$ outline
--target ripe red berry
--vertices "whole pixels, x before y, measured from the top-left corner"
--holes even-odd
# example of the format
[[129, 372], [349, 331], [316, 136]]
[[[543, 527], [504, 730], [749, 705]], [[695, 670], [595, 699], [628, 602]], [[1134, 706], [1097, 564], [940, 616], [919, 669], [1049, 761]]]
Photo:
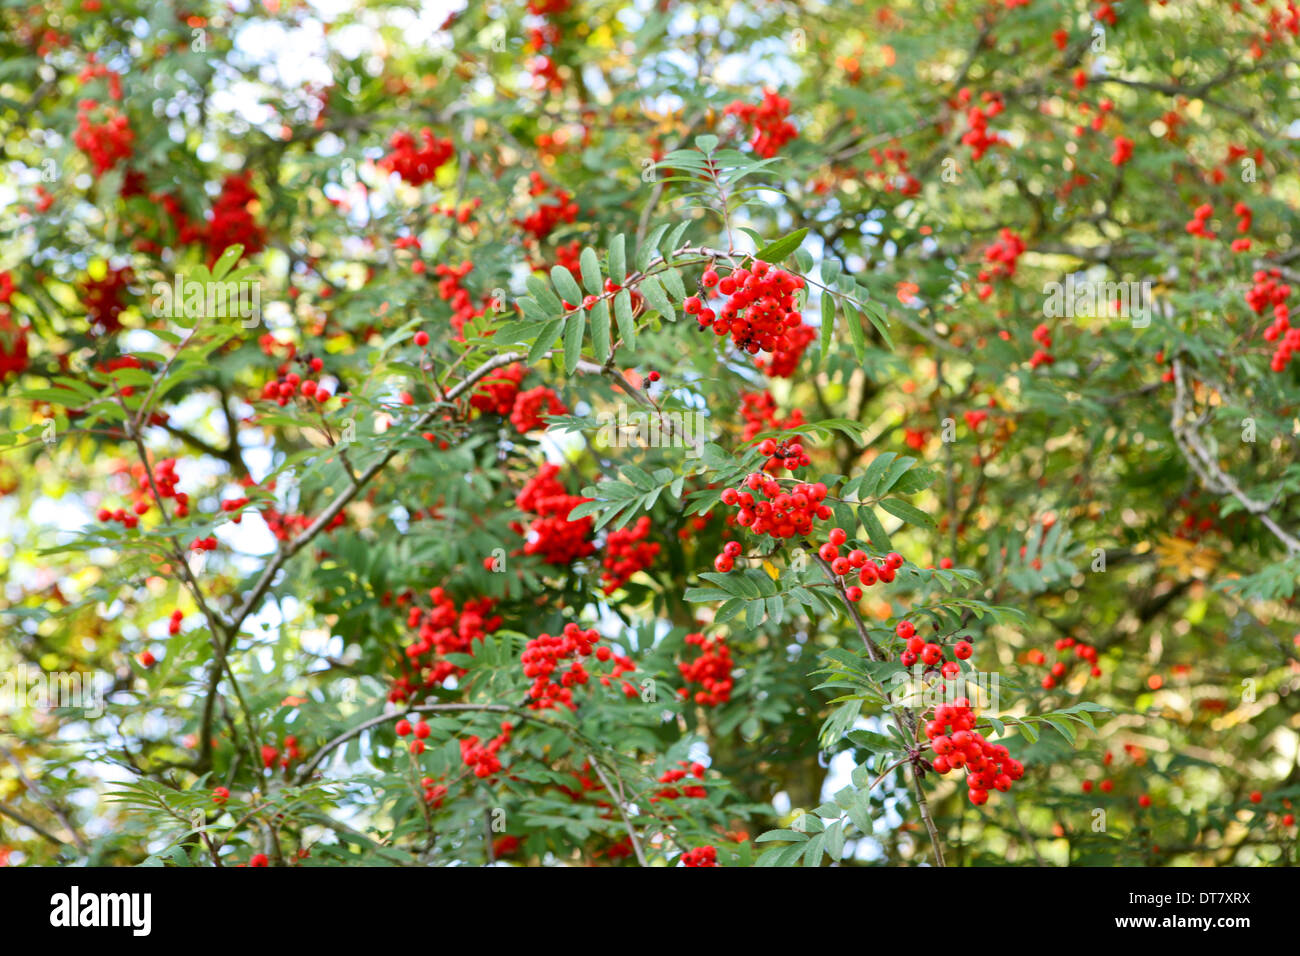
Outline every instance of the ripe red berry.
[[847, 539], [847, 535], [843, 528], [831, 528], [828, 536], [828, 540], [832, 545], [839, 546], [844, 544]]
[[414, 339], [415, 345], [422, 348], [428, 345], [429, 341], [429, 336], [425, 331], [421, 330], [416, 332]]
[[906, 640], [912, 637], [915, 633], [915, 627], [913, 623], [906, 620], [899, 622], [896, 628], [896, 632], [899, 637]]
[[954, 647], [953, 653], [956, 658], [960, 660], [965, 660], [971, 657], [973, 650], [972, 645], [965, 641], [960, 641]]
[[405, 719], [400, 719], [395, 726], [395, 732], [400, 737], [404, 737], [410, 735], [412, 731], [412, 726], [409, 720]]

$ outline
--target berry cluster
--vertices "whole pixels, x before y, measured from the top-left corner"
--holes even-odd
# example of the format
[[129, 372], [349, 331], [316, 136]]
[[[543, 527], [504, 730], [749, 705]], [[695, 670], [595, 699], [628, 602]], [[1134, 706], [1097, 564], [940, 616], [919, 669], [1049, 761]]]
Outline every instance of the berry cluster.
[[463, 287], [462, 281], [473, 269], [473, 263], [466, 261], [455, 267], [445, 264], [439, 264], [434, 267], [434, 273], [439, 278], [438, 287], [438, 296], [452, 308], [451, 323], [457, 341], [463, 341], [464, 337], [463, 329], [466, 324], [485, 313], [484, 306], [475, 306], [469, 291]]
[[389, 692], [389, 700], [396, 702], [411, 699], [423, 689], [443, 685], [448, 679], [462, 675], [465, 671], [446, 659], [451, 654], [474, 654], [474, 645], [501, 626], [502, 617], [493, 614], [494, 602], [488, 598], [467, 601], [459, 608], [442, 587], [434, 587], [429, 592], [431, 607], [427, 609], [412, 605], [408, 613], [406, 627], [417, 631], [417, 639], [405, 648], [405, 658], [413, 673], [397, 678]]
[[788, 439], [777, 440], [770, 438], [764, 440], [757, 446], [760, 453], [768, 458], [763, 467], [764, 472], [775, 472], [783, 469], [791, 471], [810, 465], [810, 459], [802, 444], [802, 435], [796, 435]]
[[410, 133], [398, 131], [389, 140], [390, 152], [378, 162], [379, 167], [388, 172], [395, 172], [406, 182], [417, 187], [432, 180], [440, 167], [453, 157], [454, 147], [451, 139], [438, 139], [427, 126], [420, 133], [422, 146], [417, 147], [414, 137]]
[[179, 608], [173, 610], [169, 618], [168, 629], [168, 634], [174, 636], [180, 633], [182, 623], [184, 616], [184, 612]]
[[1054, 364], [1055, 358], [1049, 351], [1052, 345], [1052, 337], [1046, 324], [1040, 323], [1031, 335], [1037, 346], [1030, 360], [1030, 368], [1036, 368], [1042, 365], [1049, 365]]
[[689, 686], [681, 688], [678, 693], [683, 700], [691, 697], [697, 705], [711, 707], [728, 702], [735, 683], [731, 675], [734, 666], [730, 650], [723, 636], [706, 639], [702, 633], [692, 633], [685, 636], [685, 644], [699, 647], [700, 655], [692, 661], [682, 661], [677, 664], [681, 677], [688, 684], [700, 685], [692, 697]]
[[252, 187], [249, 173], [228, 175], [223, 181], [221, 191], [213, 204], [210, 218], [204, 236], [208, 251], [208, 265], [212, 265], [229, 246], [239, 244], [243, 246], [245, 255], [250, 255], [264, 249], [266, 230], [257, 223], [249, 207], [259, 199]]
[[991, 743], [978, 731], [974, 729], [975, 718], [968, 699], [960, 698], [952, 704], [936, 706], [933, 720], [926, 723], [924, 731], [936, 755], [932, 763], [935, 772], [942, 774], [965, 767], [967, 774], [968, 796], [972, 804], [979, 806], [987, 802], [990, 789], [1007, 792], [1014, 782], [1023, 776], [1024, 766], [1012, 758], [1004, 745]]
[[688, 297], [684, 303], [685, 312], [696, 316], [701, 328], [711, 327], [718, 337], [730, 335], [735, 346], [754, 355], [762, 351], [774, 354], [781, 352], [803, 351], [797, 343], [801, 337], [794, 331], [802, 325], [801, 313], [796, 309], [795, 293], [805, 287], [804, 279], [760, 260], [753, 263], [752, 270], [741, 267], [722, 280], [711, 268], [703, 274], [701, 284], [706, 289], [716, 288], [727, 300], [717, 313], [696, 296]]
[[[1045, 689], [1051, 690], [1068, 675], [1069, 667], [1065, 661], [1059, 658], [1067, 652], [1072, 652], [1080, 660], [1089, 664], [1091, 677], [1101, 677], [1101, 671], [1098, 665], [1098, 652], [1096, 648], [1071, 637], [1057, 638], [1054, 646], [1059, 655], [1057, 660], [1050, 665], [1048, 674], [1043, 677], [1040, 685]], [[1047, 666], [1047, 659], [1041, 650], [1033, 649], [1025, 656], [1028, 663], [1041, 666]]]
[[658, 783], [670, 785], [649, 799], [651, 803], [682, 798], [702, 799], [707, 797], [707, 788], [698, 784], [686, 784], [680, 787], [670, 786], [690, 777], [702, 781], [707, 769], [700, 763], [689, 764], [685, 761], [679, 761], [678, 767], [666, 771], [658, 777]]
[[460, 741], [460, 748], [464, 764], [471, 769], [475, 776], [482, 779], [490, 777], [502, 769], [502, 765], [498, 755], [500, 748], [510, 741], [514, 725], [504, 721], [501, 725], [501, 733], [484, 744], [476, 734]]
[[579, 504], [589, 500], [580, 496], [570, 495], [555, 477], [559, 470], [558, 464], [547, 463], [525, 485], [516, 498], [516, 505], [520, 510], [536, 516], [526, 528], [519, 522], [512, 523], [512, 529], [525, 536], [524, 555], [539, 555], [545, 562], [553, 565], [566, 566], [576, 560], [592, 555], [596, 549], [591, 539], [593, 519], [589, 516], [573, 521], [569, 521], [569, 513]]
[[1110, 158], [1110, 162], [1117, 167], [1122, 166], [1130, 160], [1133, 154], [1134, 148], [1134, 141], [1124, 136], [1120, 135], [1115, 137], [1113, 144], [1113, 150]]
[[680, 859], [684, 867], [717, 867], [717, 852], [715, 847], [705, 846], [686, 851]]
[[[748, 475], [740, 489], [725, 489], [722, 494], [722, 503], [738, 508], [735, 522], [755, 533], [785, 539], [810, 534], [815, 520], [828, 520], [832, 514], [831, 508], [824, 504], [828, 491], [823, 483], [797, 484], [787, 492], [777, 480], [759, 473]], [[741, 550], [738, 542], [729, 542], [727, 547], [736, 546], [730, 551], [726, 550], [715, 559], [715, 569], [723, 573], [729, 572]], [[757, 500], [753, 492], [760, 492], [767, 500]]]
[[444, 785], [435, 782], [434, 778], [425, 776], [421, 779], [424, 801], [433, 809], [439, 809], [448, 792], [448, 788]]
[[88, 277], [81, 282], [79, 290], [82, 303], [87, 312], [87, 318], [93, 334], [104, 335], [115, 333], [121, 329], [120, 315], [126, 308], [125, 296], [135, 275], [130, 268], [108, 269], [103, 278], [96, 279]]
[[965, 640], [957, 641], [951, 648], [954, 660], [945, 660], [946, 649], [942, 643], [928, 642], [916, 633], [914, 623], [904, 620], [896, 626], [896, 635], [905, 642], [899, 658], [901, 664], [910, 668], [919, 661], [928, 668], [938, 667], [944, 678], [953, 679], [960, 673], [960, 667], [956, 661], [969, 659], [973, 652], [972, 644]]
[[482, 380], [470, 399], [470, 406], [484, 414], [495, 414], [506, 417], [511, 416], [522, 381], [528, 373], [528, 368], [517, 362], [503, 368], [495, 370]]
[[608, 534], [602, 559], [602, 577], [604, 593], [611, 594], [638, 572], [650, 566], [661, 551], [660, 544], [647, 541], [651, 528], [650, 517], [642, 515], [632, 527], [614, 530]]
[[1008, 228], [1002, 228], [999, 234], [999, 238], [984, 249], [983, 256], [985, 264], [976, 277], [981, 284], [978, 293], [979, 299], [988, 299], [992, 294], [992, 281], [999, 279], [1009, 279], [1015, 276], [1019, 256], [1026, 250], [1026, 245], [1019, 235]]
[[750, 145], [757, 156], [764, 158], [771, 158], [790, 140], [797, 136], [798, 130], [788, 119], [790, 108], [789, 100], [779, 95], [773, 90], [765, 88], [762, 101], [755, 106], [739, 100], [733, 102], [725, 108], [724, 115], [734, 116], [754, 130]]
[[7, 272], [0, 272], [0, 306], [6, 306], [0, 309], [0, 382], [12, 374], [17, 374], [26, 370], [29, 362], [29, 352], [27, 328], [15, 323], [8, 306], [14, 291], [14, 285], [11, 275]]
[[113, 106], [102, 106], [94, 100], [84, 99], [78, 103], [77, 128], [73, 136], [73, 143], [90, 157], [96, 178], [132, 155], [135, 135], [129, 124], [128, 118]]
[[[861, 549], [852, 549], [847, 555], [841, 556], [839, 548], [847, 542], [847, 533], [841, 528], [835, 527], [830, 530], [827, 541], [819, 549], [818, 554], [821, 559], [830, 565], [832, 571], [837, 577], [844, 578], [857, 571], [860, 585], [870, 587], [878, 582], [892, 583], [898, 570], [904, 563], [903, 557], [896, 552], [890, 552], [883, 561], [875, 561]], [[845, 595], [851, 603], [859, 601], [862, 596], [861, 588], [855, 585], [845, 588]]]
[[510, 415], [510, 420], [520, 434], [546, 427], [546, 417], [565, 414], [570, 410], [560, 400], [558, 395], [550, 387], [538, 386], [526, 391], [518, 393]]
[[1267, 271], [1261, 270], [1254, 273], [1252, 287], [1245, 293], [1246, 302], [1256, 314], [1263, 314], [1268, 307], [1272, 306], [1273, 322], [1265, 329], [1263, 336], [1266, 341], [1278, 344], [1270, 363], [1270, 368], [1277, 373], [1286, 369], [1295, 351], [1300, 350], [1300, 329], [1291, 327], [1289, 307], [1287, 303], [1291, 290], [1289, 284], [1279, 281], [1282, 273], [1277, 268]]
[[[614, 660], [614, 670], [600, 682], [606, 686], [621, 674], [636, 669], [629, 659], [619, 655], [607, 647], [595, 648], [601, 637], [595, 629], [582, 630], [577, 624], [569, 623], [558, 636], [542, 634], [528, 642], [521, 657], [524, 675], [534, 681], [528, 692], [530, 709], [543, 710], [564, 706], [576, 711], [572, 695], [572, 686], [587, 684], [590, 678], [583, 660], [595, 654], [598, 661]], [[557, 682], [552, 678], [563, 660], [570, 664]], [[626, 696], [635, 696], [635, 689], [625, 680], [622, 687]]]
[[561, 189], [549, 187], [540, 174], [533, 172], [530, 176], [529, 196], [538, 197], [551, 193], [554, 202], [550, 204], [539, 203], [536, 209], [524, 218], [514, 220], [514, 224], [539, 242], [544, 241], [560, 224], [573, 223], [576, 219], [580, 209], [571, 194]]
[[[966, 118], [969, 129], [961, 137], [962, 144], [970, 147], [972, 161], [979, 161], [990, 147], [1007, 142], [995, 132], [989, 132], [988, 121], [1000, 114], [1005, 108], [1001, 93], [986, 91], [980, 97], [985, 106], [971, 106], [967, 109]], [[967, 88], [963, 88], [958, 95], [958, 101], [963, 107], [970, 103], [971, 91]]]
[[[328, 401], [332, 396], [331, 391], [318, 380], [288, 371], [292, 363], [286, 362], [279, 367], [276, 380], [266, 382], [260, 396], [262, 401], [274, 401], [281, 407], [286, 406], [291, 399], [298, 395], [322, 404]], [[324, 369], [323, 360], [318, 357], [307, 359], [303, 357], [296, 360], [304, 364], [309, 373], [319, 375]]]
[[1213, 213], [1213, 206], [1207, 202], [1198, 206], [1193, 213], [1193, 218], [1185, 224], [1185, 230], [1188, 234], [1207, 239], [1216, 238], [1217, 234], [1213, 231], [1206, 228], [1206, 224]]
[[787, 378], [793, 376], [808, 346], [816, 337], [816, 331], [810, 326], [802, 323], [796, 327], [789, 330], [773, 352], [769, 360], [758, 356], [754, 362], [756, 368], [772, 377]]
[[264, 768], [272, 768], [278, 764], [281, 769], [287, 768], [294, 761], [301, 757], [302, 753], [298, 746], [297, 736], [287, 735], [284, 739], [284, 750], [282, 754], [279, 748], [270, 743], [264, 744], [261, 749], [261, 755], [263, 762]]
[[761, 432], [782, 429], [787, 430], [795, 428], [805, 423], [801, 409], [794, 409], [786, 419], [780, 419], [776, 414], [776, 402], [770, 392], [746, 392], [741, 394], [742, 405], [740, 411], [745, 423], [742, 433], [742, 441], [748, 442]]

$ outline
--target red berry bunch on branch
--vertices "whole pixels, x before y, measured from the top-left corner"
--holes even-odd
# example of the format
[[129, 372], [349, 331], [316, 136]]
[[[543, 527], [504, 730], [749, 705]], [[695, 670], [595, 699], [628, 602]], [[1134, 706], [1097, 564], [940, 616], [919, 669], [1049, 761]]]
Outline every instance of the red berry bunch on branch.
[[798, 342], [804, 340], [794, 331], [802, 325], [801, 313], [796, 308], [795, 293], [805, 287], [804, 279], [760, 260], [753, 263], [752, 269], [740, 268], [721, 280], [713, 270], [704, 272], [701, 283], [706, 290], [715, 287], [726, 300], [716, 312], [696, 296], [687, 297], [683, 305], [685, 312], [696, 316], [701, 328], [711, 328], [718, 337], [729, 336], [736, 347], [755, 355], [761, 351], [774, 354], [785, 351], [803, 351]]
[[[847, 541], [847, 533], [841, 528], [836, 527], [830, 530], [827, 541], [818, 549], [818, 556], [830, 566], [833, 574], [842, 579], [857, 572], [860, 585], [869, 587], [879, 582], [892, 583], [898, 570], [904, 563], [903, 557], [896, 552], [890, 552], [883, 561], [874, 560], [862, 549], [854, 548], [846, 555], [841, 555], [840, 549]], [[852, 603], [862, 598], [861, 588], [855, 585], [845, 588], [845, 595]]]
[[756, 105], [746, 103], [740, 100], [734, 101], [725, 108], [724, 115], [734, 116], [754, 130], [750, 144], [756, 155], [765, 158], [771, 158], [789, 141], [798, 135], [798, 130], [788, 119], [791, 102], [771, 89], [765, 89], [762, 101]]
[[705, 846], [686, 851], [680, 859], [684, 867], [717, 867], [717, 852], [715, 847]]
[[493, 775], [502, 769], [502, 764], [498, 756], [500, 749], [510, 741], [513, 731], [513, 724], [502, 721], [500, 733], [485, 744], [476, 734], [460, 741], [460, 747], [463, 761], [467, 767], [471, 768], [475, 776], [482, 779]]
[[[590, 675], [586, 669], [585, 660], [595, 652], [599, 661], [615, 660], [611, 679], [636, 668], [628, 658], [617, 655], [604, 646], [597, 651], [595, 646], [602, 638], [595, 629], [582, 630], [577, 624], [568, 623], [560, 635], [542, 634], [528, 642], [521, 657], [524, 675], [534, 681], [528, 692], [531, 702], [528, 706], [535, 710], [553, 709], [562, 706], [576, 711], [571, 688], [589, 683]], [[552, 678], [563, 661], [569, 661], [568, 668], [562, 673], [558, 682]], [[625, 694], [632, 697], [636, 690], [624, 680], [623, 686]], [[607, 687], [609, 681], [602, 681]]]
[[590, 516], [573, 521], [568, 518], [570, 512], [578, 505], [590, 499], [567, 493], [564, 487], [555, 477], [559, 470], [559, 465], [548, 463], [543, 465], [536, 476], [529, 480], [516, 498], [516, 506], [523, 511], [537, 516], [526, 528], [518, 521], [511, 526], [526, 538], [522, 553], [529, 555], [539, 555], [547, 564], [566, 566], [595, 552], [596, 546], [591, 540], [593, 520]]
[[650, 517], [642, 515], [631, 527], [611, 531], [607, 537], [604, 554], [602, 558], [604, 593], [611, 594], [620, 587], [636, 573], [649, 567], [660, 552], [661, 547], [658, 543], [646, 541], [651, 529]]
[[924, 731], [936, 756], [932, 763], [935, 771], [942, 774], [965, 768], [967, 772], [968, 797], [972, 804], [979, 806], [987, 803], [989, 790], [1005, 792], [1024, 775], [1024, 766], [1012, 757], [1004, 745], [990, 743], [975, 727], [975, 717], [968, 698], [960, 698], [952, 704], [942, 704], [936, 707], [933, 719], [925, 724]]
[[389, 172], [395, 172], [405, 181], [414, 186], [419, 186], [432, 180], [440, 167], [450, 160], [454, 152], [453, 142], [449, 139], [438, 139], [427, 126], [420, 133], [421, 145], [417, 146], [415, 138], [408, 132], [401, 131], [394, 133], [389, 142], [390, 152], [378, 162], [379, 168]]
[[416, 631], [416, 640], [404, 650], [410, 672], [394, 681], [388, 699], [395, 701], [409, 700], [425, 689], [442, 685], [450, 678], [461, 676], [465, 670], [446, 660], [450, 654], [474, 654], [476, 643], [501, 626], [502, 618], [493, 613], [494, 603], [490, 598], [468, 600], [459, 608], [442, 587], [434, 587], [429, 592], [430, 608], [412, 606], [408, 612], [407, 627]]
[[[738, 508], [733, 521], [752, 532], [782, 539], [809, 535], [816, 520], [828, 520], [832, 515], [832, 509], [824, 503], [828, 493], [824, 483], [798, 484], [786, 490], [779, 481], [760, 473], [749, 474], [739, 489], [727, 488], [720, 497], [726, 506]], [[724, 573], [729, 572], [742, 549], [738, 542], [730, 542], [715, 560], [715, 570]], [[755, 493], [762, 495], [762, 499], [757, 498]]]
[[965, 640], [956, 641], [951, 647], [952, 659], [945, 659], [948, 648], [941, 642], [927, 641], [916, 633], [915, 624], [906, 620], [898, 622], [896, 633], [904, 642], [904, 648], [900, 654], [900, 663], [907, 667], [911, 667], [919, 661], [928, 668], [938, 668], [944, 677], [950, 679], [956, 677], [960, 672], [960, 667], [956, 661], [969, 659], [973, 652], [972, 644]]
[[699, 648], [700, 655], [691, 661], [680, 661], [677, 665], [681, 676], [688, 685], [698, 685], [699, 689], [692, 694], [689, 686], [681, 688], [678, 692], [680, 698], [691, 698], [698, 706], [715, 707], [730, 700], [730, 694], [734, 687], [734, 681], [731, 675], [734, 666], [730, 649], [723, 635], [706, 639], [702, 633], [692, 633], [685, 636], [685, 644]]
[[129, 124], [128, 118], [114, 107], [100, 104], [92, 99], [83, 99], [78, 105], [78, 125], [73, 137], [74, 144], [88, 155], [94, 168], [94, 177], [98, 177], [132, 155], [135, 135]]
[[1246, 302], [1256, 314], [1261, 315], [1271, 306], [1274, 321], [1264, 330], [1263, 337], [1267, 342], [1276, 343], [1276, 349], [1269, 367], [1275, 372], [1281, 372], [1286, 369], [1295, 351], [1300, 349], [1300, 329], [1291, 327], [1288, 301], [1291, 291], [1290, 285], [1280, 281], [1282, 274], [1278, 269], [1254, 272], [1252, 286], [1245, 294]]

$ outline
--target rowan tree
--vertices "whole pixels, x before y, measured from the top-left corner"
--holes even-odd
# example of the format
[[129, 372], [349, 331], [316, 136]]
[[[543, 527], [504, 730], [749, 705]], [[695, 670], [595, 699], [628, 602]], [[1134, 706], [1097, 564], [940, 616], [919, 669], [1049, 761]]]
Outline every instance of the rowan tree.
[[905, 0], [831, 3], [545, 0], [473, 3], [437, 20], [420, 4], [53, 2], [0, 8], [0, 375], [2, 379], [0, 861], [38, 863], [294, 866], [422, 864], [769, 865], [1274, 865], [1294, 862], [1300, 683], [1300, 486], [1296, 302], [1297, 159], [1285, 105], [1298, 98], [1300, 13], [1292, 0]]

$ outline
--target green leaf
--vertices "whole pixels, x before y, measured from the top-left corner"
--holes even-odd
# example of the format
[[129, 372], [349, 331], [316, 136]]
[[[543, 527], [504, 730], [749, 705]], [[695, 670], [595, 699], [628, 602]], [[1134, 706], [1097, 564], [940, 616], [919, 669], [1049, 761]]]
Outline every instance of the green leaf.
[[911, 524], [928, 529], [933, 529], [934, 521], [929, 515], [912, 505], [899, 499], [891, 498], [880, 501], [880, 506], [889, 513]]
[[528, 364], [535, 364], [553, 347], [564, 329], [565, 321], [562, 317], [553, 320], [542, 329], [528, 355]]
[[576, 307], [580, 304], [584, 296], [579, 286], [568, 269], [559, 265], [553, 266], [550, 273], [556, 289], [565, 301]]
[[644, 243], [638, 248], [635, 262], [638, 270], [644, 273], [650, 266], [658, 251], [658, 244], [668, 229], [670, 224], [661, 224], [650, 231]]
[[656, 277], [649, 277], [641, 283], [641, 291], [647, 302], [668, 321], [675, 321], [677, 316], [675, 309]]
[[620, 336], [630, 348], [634, 348], [636, 344], [636, 331], [632, 308], [630, 290], [624, 289], [615, 295], [614, 304], [615, 315]]
[[820, 354], [818, 362], [824, 361], [829, 354], [832, 341], [837, 307], [835, 297], [830, 293], [824, 291], [821, 295], [821, 304]]
[[601, 275], [599, 261], [595, 250], [588, 246], [583, 249], [580, 255], [580, 266], [584, 285], [590, 294], [599, 295], [603, 290], [603, 276]]
[[626, 269], [625, 236], [620, 233], [613, 238], [607, 251], [607, 259], [606, 266], [609, 277], [617, 284], [622, 284], [627, 274]]
[[865, 334], [862, 324], [862, 316], [854, 306], [846, 301], [843, 307], [854, 353], [860, 363], [865, 359], [867, 346]]
[[887, 347], [892, 351], [894, 347], [891, 334], [888, 329], [889, 324], [883, 308], [878, 303], [872, 302], [862, 302], [863, 310], [872, 324], [880, 334]]
[[882, 452], [870, 462], [862, 477], [858, 492], [860, 497], [875, 497], [878, 483], [890, 465], [897, 457], [897, 452]]
[[755, 254], [757, 259], [774, 264], [779, 263], [798, 249], [810, 231], [806, 228], [802, 228], [775, 241]]
[[591, 320], [593, 345], [596, 361], [602, 363], [608, 359], [611, 353], [610, 329], [611, 325], [608, 304], [606, 300], [602, 299], [592, 308], [590, 315]]
[[582, 310], [578, 310], [568, 317], [564, 331], [564, 365], [566, 374], [572, 375], [576, 369], [581, 356], [581, 349], [586, 323], [586, 313]]
[[562, 303], [548, 284], [537, 275], [529, 275], [526, 281], [526, 286], [533, 297], [545, 310], [548, 317], [557, 318], [563, 315], [565, 311]]
[[244, 249], [243, 244], [236, 244], [226, 248], [214, 264], [211, 270], [211, 275], [214, 280], [222, 280], [236, 264], [243, 255]]

